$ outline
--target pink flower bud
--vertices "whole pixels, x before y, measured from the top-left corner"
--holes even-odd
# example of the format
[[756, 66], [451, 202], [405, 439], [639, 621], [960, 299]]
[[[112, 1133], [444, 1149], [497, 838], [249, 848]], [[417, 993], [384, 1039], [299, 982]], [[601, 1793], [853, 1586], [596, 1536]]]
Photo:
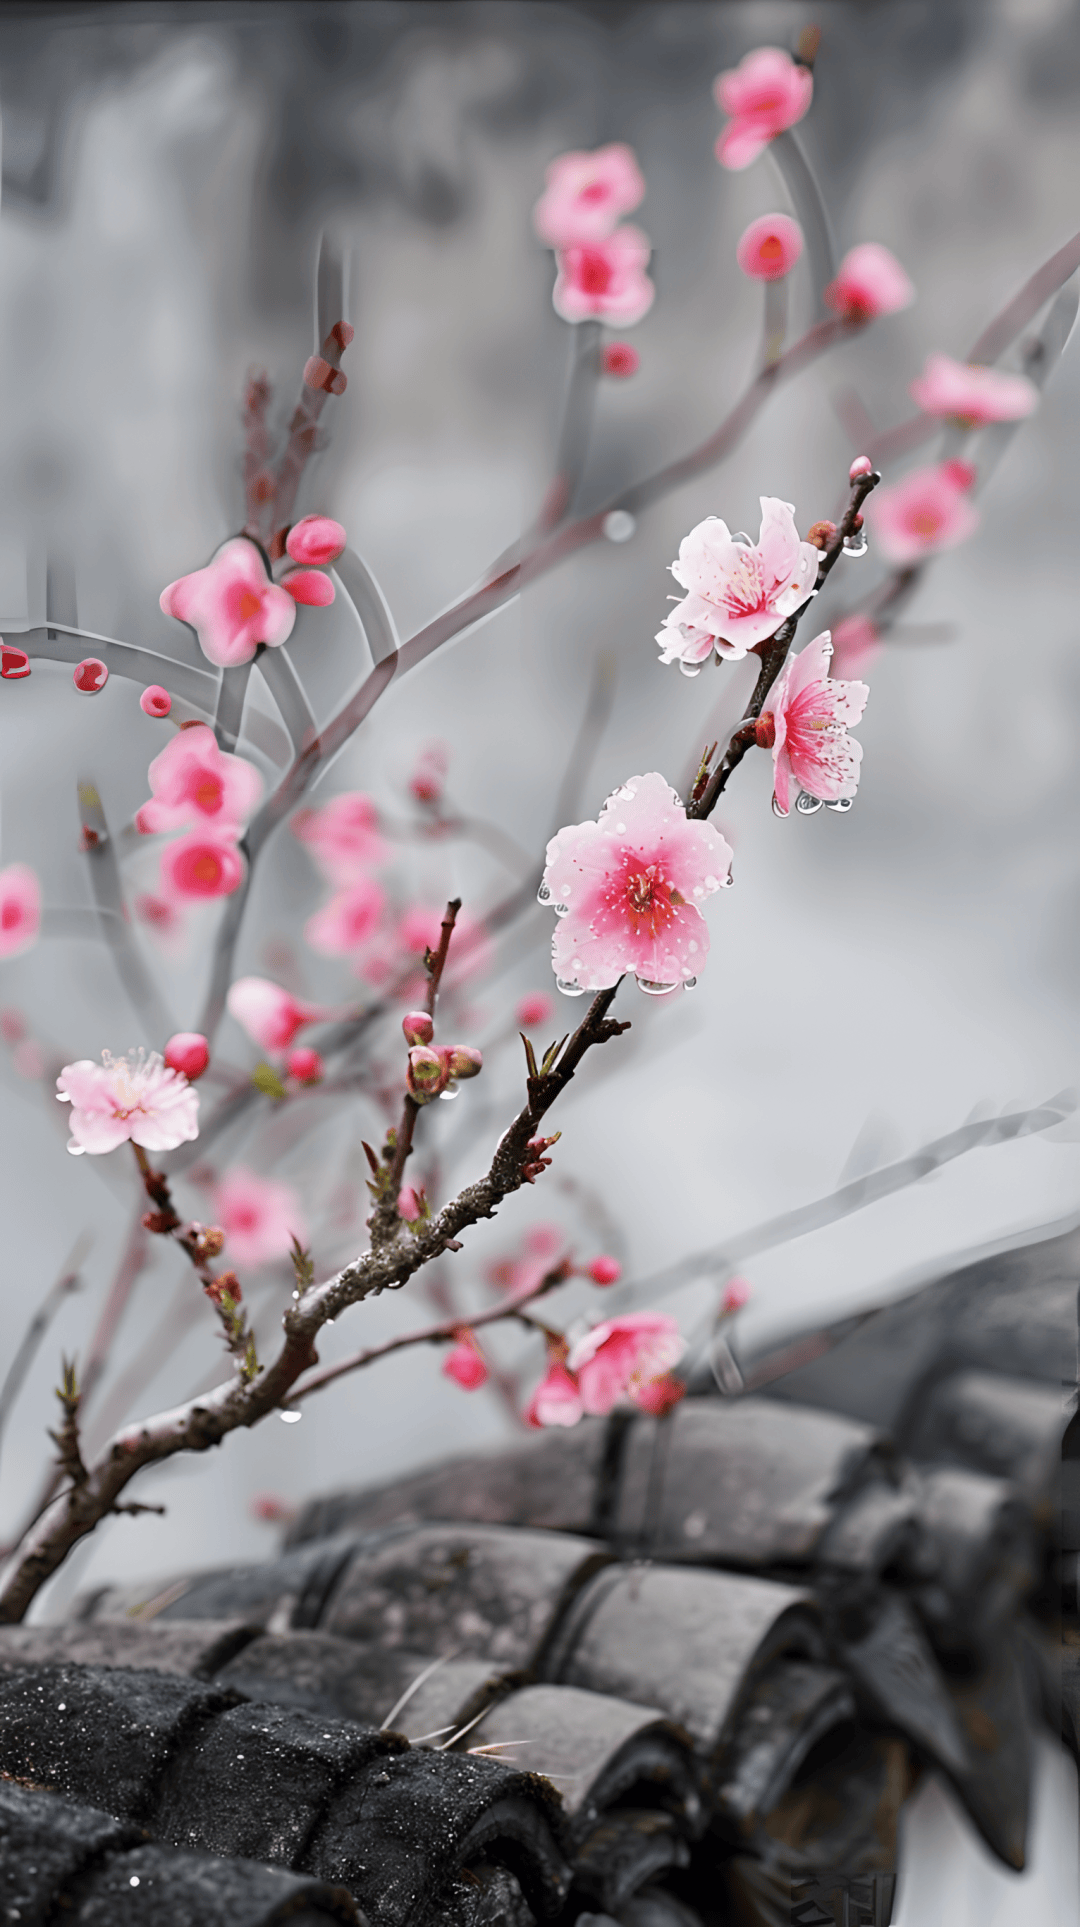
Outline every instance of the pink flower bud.
[[434, 1028], [432, 1019], [425, 1011], [411, 1011], [402, 1018], [402, 1029], [407, 1042], [411, 1045], [430, 1045]]
[[178, 839], [166, 848], [161, 859], [161, 882], [165, 891], [173, 897], [195, 899], [210, 899], [230, 894], [237, 889], [245, 873], [243, 860], [231, 838], [203, 836], [195, 832]]
[[314, 568], [301, 568], [289, 571], [281, 579], [281, 585], [297, 603], [310, 606], [328, 606], [335, 600], [335, 590], [332, 581], [322, 570]]
[[536, 992], [528, 994], [518, 1002], [515, 1012], [515, 1022], [520, 1029], [530, 1029], [537, 1028], [550, 1020], [554, 1007], [553, 999], [545, 993]]
[[471, 1332], [466, 1329], [460, 1333], [458, 1342], [443, 1363], [442, 1370], [444, 1375], [454, 1380], [462, 1389], [471, 1391], [482, 1385], [488, 1377], [488, 1367]]
[[612, 1256], [600, 1255], [587, 1266], [587, 1276], [598, 1286], [610, 1286], [618, 1282], [622, 1274], [622, 1267]]
[[631, 344], [623, 342], [614, 342], [604, 348], [602, 358], [602, 366], [604, 374], [619, 379], [625, 379], [633, 376], [640, 368], [640, 354]]
[[410, 1223], [415, 1223], [422, 1217], [423, 1207], [420, 1196], [412, 1186], [403, 1186], [399, 1192], [397, 1199], [397, 1210], [400, 1217]]
[[802, 231], [797, 222], [785, 215], [778, 213], [759, 217], [746, 228], [737, 246], [736, 256], [739, 267], [750, 278], [768, 281], [780, 279], [789, 274], [802, 255], [804, 244]]
[[449, 1082], [448, 1068], [442, 1053], [424, 1046], [418, 1046], [410, 1050], [406, 1080], [408, 1091], [417, 1103], [424, 1104], [440, 1094]]
[[99, 659], [90, 657], [77, 664], [73, 672], [73, 682], [76, 689], [84, 693], [98, 693], [108, 680], [109, 672], [105, 663]]
[[314, 390], [339, 395], [345, 391], [348, 379], [342, 371], [336, 370], [321, 356], [316, 355], [309, 358], [303, 370], [303, 380], [305, 385]]
[[747, 1280], [740, 1276], [734, 1276], [727, 1281], [721, 1301], [721, 1313], [726, 1316], [732, 1315], [743, 1307], [752, 1296], [752, 1288]]
[[942, 464], [941, 472], [957, 489], [967, 491], [973, 484], [976, 477], [976, 471], [973, 465], [958, 459], [951, 459]]
[[285, 550], [294, 561], [307, 566], [324, 566], [336, 560], [345, 550], [347, 539], [346, 531], [340, 523], [326, 516], [312, 514], [303, 518], [291, 528], [285, 542]]
[[172, 706], [172, 699], [168, 691], [161, 685], [149, 685], [140, 695], [140, 707], [145, 714], [160, 719], [168, 716]]
[[315, 1085], [322, 1081], [324, 1074], [324, 1062], [319, 1052], [312, 1047], [298, 1047], [290, 1051], [286, 1059], [286, 1073], [298, 1082], [305, 1085]]
[[449, 1076], [456, 1080], [469, 1079], [479, 1074], [483, 1066], [482, 1052], [476, 1047], [454, 1046], [445, 1054]]
[[206, 1070], [211, 1058], [207, 1038], [200, 1033], [177, 1033], [170, 1038], [164, 1050], [164, 1061], [169, 1068], [183, 1075], [192, 1083]]
[[842, 260], [836, 277], [824, 290], [824, 301], [842, 318], [851, 322], [863, 322], [899, 311], [915, 300], [915, 289], [901, 265], [887, 249], [877, 243], [865, 243], [852, 248]]
[[849, 481], [854, 482], [861, 477], [870, 475], [873, 471], [873, 464], [868, 456], [863, 455], [856, 458], [852, 463], [849, 470]]
[[19, 679], [29, 676], [31, 672], [28, 655], [25, 651], [3, 642], [0, 652], [0, 675], [5, 679]]

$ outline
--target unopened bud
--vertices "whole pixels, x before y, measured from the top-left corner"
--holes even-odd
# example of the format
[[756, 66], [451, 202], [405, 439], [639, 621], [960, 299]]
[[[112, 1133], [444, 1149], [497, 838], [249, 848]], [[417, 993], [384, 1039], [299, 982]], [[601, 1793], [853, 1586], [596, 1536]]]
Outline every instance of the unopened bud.
[[423, 1213], [422, 1195], [410, 1186], [402, 1186], [397, 1198], [397, 1210], [400, 1217], [410, 1223], [418, 1222]]
[[172, 706], [172, 699], [168, 691], [161, 685], [151, 685], [144, 689], [140, 697], [140, 707], [146, 715], [160, 719], [168, 716]]
[[618, 1282], [621, 1276], [621, 1266], [615, 1259], [607, 1255], [600, 1255], [587, 1266], [587, 1275], [597, 1286], [609, 1286]]
[[109, 677], [108, 666], [100, 659], [89, 657], [77, 664], [73, 672], [73, 682], [76, 689], [83, 693], [97, 693], [103, 688]]
[[836, 532], [836, 525], [830, 520], [821, 520], [814, 523], [807, 532], [806, 541], [820, 550], [824, 550]]
[[755, 742], [757, 746], [768, 749], [773, 747], [775, 743], [775, 718], [773, 712], [765, 711], [754, 723]]
[[344, 350], [349, 346], [354, 338], [355, 332], [354, 327], [340, 319], [333, 326], [330, 332], [332, 337], [337, 343], [340, 349]]
[[630, 377], [636, 373], [640, 365], [640, 357], [638, 352], [631, 344], [624, 342], [614, 342], [604, 348], [602, 358], [602, 368], [606, 375], [622, 379]]
[[220, 1307], [226, 1298], [234, 1305], [242, 1303], [242, 1291], [240, 1282], [235, 1272], [227, 1271], [220, 1274], [204, 1287], [206, 1294], [215, 1305]]
[[426, 1012], [413, 1011], [406, 1013], [402, 1020], [402, 1030], [407, 1042], [411, 1045], [430, 1045], [434, 1028], [432, 1018]]
[[415, 1101], [422, 1104], [439, 1095], [449, 1081], [448, 1069], [442, 1054], [425, 1046], [417, 1046], [410, 1050], [406, 1081], [408, 1089]]
[[324, 1063], [319, 1051], [309, 1047], [298, 1047], [289, 1052], [286, 1058], [286, 1073], [301, 1084], [314, 1085], [322, 1081], [324, 1074]]
[[965, 490], [971, 487], [976, 477], [976, 470], [970, 463], [957, 459], [952, 459], [942, 464], [942, 473], [957, 487]]
[[167, 1043], [164, 1053], [164, 1061], [167, 1066], [193, 1082], [207, 1069], [210, 1059], [209, 1045], [205, 1036], [199, 1033], [176, 1033]]
[[29, 657], [25, 651], [0, 640], [0, 675], [5, 679], [21, 679], [29, 676], [31, 672]]
[[871, 459], [866, 454], [856, 458], [852, 463], [849, 470], [849, 481], [854, 482], [862, 477], [870, 475], [873, 471], [873, 465]]
[[196, 1256], [203, 1260], [211, 1260], [220, 1255], [226, 1240], [226, 1233], [221, 1227], [193, 1222], [191, 1226], [192, 1237]]
[[425, 745], [421, 752], [409, 782], [410, 791], [417, 801], [428, 804], [438, 803], [442, 795], [449, 764], [449, 752], [446, 744], [439, 739]]
[[141, 1221], [143, 1228], [152, 1233], [163, 1235], [176, 1228], [180, 1221], [173, 1211], [149, 1211], [143, 1214]]
[[454, 1079], [468, 1079], [479, 1074], [483, 1066], [482, 1052], [476, 1047], [456, 1046], [451, 1048], [447, 1054], [447, 1066], [450, 1077]]

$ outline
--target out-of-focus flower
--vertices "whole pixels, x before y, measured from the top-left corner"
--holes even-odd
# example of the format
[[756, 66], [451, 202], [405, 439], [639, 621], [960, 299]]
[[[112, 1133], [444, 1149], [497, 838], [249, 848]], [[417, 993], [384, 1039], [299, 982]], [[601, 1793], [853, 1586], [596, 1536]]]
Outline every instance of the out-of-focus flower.
[[303, 565], [319, 567], [332, 563], [344, 552], [348, 538], [343, 525], [329, 517], [311, 514], [303, 518], [290, 529], [285, 545], [286, 551], [293, 560]]
[[140, 707], [146, 715], [159, 719], [167, 717], [171, 712], [172, 698], [168, 691], [161, 685], [151, 685], [144, 689], [140, 697]]
[[287, 1075], [302, 1085], [315, 1085], [322, 1081], [325, 1071], [324, 1061], [319, 1052], [312, 1047], [296, 1047], [288, 1053], [285, 1066]]
[[78, 662], [73, 671], [73, 683], [76, 689], [82, 693], [99, 693], [109, 678], [108, 666], [100, 659], [90, 657]]
[[406, 1185], [399, 1190], [397, 1201], [397, 1210], [400, 1217], [408, 1223], [418, 1222], [423, 1215], [423, 1194], [411, 1186]]
[[623, 143], [613, 143], [593, 151], [572, 151], [557, 157], [547, 166], [545, 191], [533, 210], [534, 227], [540, 239], [554, 249], [607, 239], [621, 218], [639, 205], [645, 194], [645, 183], [632, 149]]
[[605, 1416], [625, 1396], [636, 1402], [649, 1382], [667, 1373], [679, 1360], [686, 1348], [674, 1318], [664, 1314], [640, 1312], [604, 1321], [575, 1342], [566, 1361], [568, 1370], [577, 1378], [583, 1410], [590, 1415]]
[[551, 1273], [562, 1268], [566, 1262], [567, 1242], [565, 1231], [556, 1224], [540, 1223], [529, 1228], [522, 1243], [524, 1247], [519, 1255], [498, 1260], [487, 1269], [486, 1276], [492, 1285], [514, 1297], [528, 1295]]
[[610, 1286], [618, 1282], [622, 1274], [622, 1268], [618, 1261], [607, 1255], [601, 1255], [590, 1262], [586, 1269], [587, 1276], [598, 1286], [605, 1287]]
[[686, 1391], [685, 1383], [670, 1373], [666, 1373], [641, 1384], [633, 1394], [633, 1401], [639, 1409], [655, 1417], [662, 1417], [684, 1398]]
[[165, 1046], [164, 1061], [167, 1066], [183, 1075], [193, 1083], [207, 1069], [210, 1059], [208, 1039], [200, 1033], [175, 1033]]
[[[491, 945], [485, 925], [466, 910], [459, 909], [450, 941], [444, 983], [480, 973], [488, 966], [491, 956]], [[421, 959], [427, 949], [438, 950], [445, 908], [418, 906], [410, 907], [401, 917], [397, 933], [402, 949]]]
[[901, 566], [919, 561], [926, 556], [961, 544], [979, 525], [979, 513], [967, 496], [976, 472], [967, 464], [955, 460], [913, 471], [896, 483], [879, 487], [866, 504], [866, 513], [885, 558]]
[[161, 886], [166, 895], [185, 900], [208, 900], [231, 894], [238, 888], [244, 876], [244, 863], [233, 841], [225, 834], [217, 835], [194, 831], [169, 844], [162, 853], [160, 871]]
[[830, 668], [831, 676], [842, 678], [858, 677], [882, 652], [883, 646], [879, 630], [869, 618], [858, 612], [841, 619], [832, 630], [833, 652]]
[[421, 750], [409, 782], [409, 790], [417, 801], [430, 805], [441, 801], [449, 765], [449, 747], [444, 741], [436, 739], [425, 744]]
[[387, 853], [385, 843], [378, 833], [378, 814], [372, 799], [362, 792], [345, 792], [320, 808], [302, 810], [293, 817], [291, 825], [294, 835], [306, 846], [325, 877], [336, 885], [348, 884], [363, 870], [384, 861]]
[[756, 546], [745, 537], [733, 537], [723, 519], [709, 516], [684, 538], [670, 572], [689, 593], [666, 616], [657, 637], [663, 662], [703, 663], [715, 651], [734, 660], [774, 633], [784, 619], [806, 601], [817, 580], [820, 556], [814, 545], [799, 538], [793, 506], [777, 498], [762, 497], [760, 536]]
[[129, 1139], [149, 1151], [166, 1151], [197, 1137], [199, 1098], [184, 1075], [166, 1066], [159, 1053], [138, 1051], [118, 1058], [103, 1050], [101, 1065], [85, 1059], [63, 1067], [57, 1081], [57, 1098], [71, 1103], [69, 1152], [105, 1154]]
[[959, 418], [965, 425], [980, 426], [990, 422], [1021, 419], [1031, 414], [1038, 405], [1039, 391], [1026, 376], [1001, 372], [991, 367], [961, 363], [941, 352], [928, 356], [922, 375], [910, 383], [909, 391], [919, 407], [929, 415]]
[[27, 1035], [27, 1026], [22, 1013], [16, 1009], [8, 1007], [0, 1010], [0, 1036], [7, 1045], [14, 1046], [21, 1042]]
[[268, 1493], [255, 1495], [251, 1500], [249, 1509], [252, 1518], [261, 1523], [289, 1525], [296, 1516], [297, 1507], [278, 1495]]
[[313, 568], [298, 568], [285, 573], [281, 579], [281, 585], [297, 604], [311, 606], [329, 606], [335, 599], [335, 587], [329, 576], [321, 570]]
[[281, 1052], [289, 1048], [300, 1029], [326, 1015], [321, 1007], [295, 998], [270, 980], [252, 976], [236, 980], [229, 989], [226, 1001], [229, 1012], [258, 1046], [269, 1052]]
[[45, 1054], [36, 1039], [27, 1038], [16, 1046], [13, 1052], [13, 1067], [18, 1075], [28, 1080], [36, 1080], [43, 1076], [45, 1069]]
[[225, 1173], [213, 1192], [214, 1218], [225, 1233], [230, 1258], [240, 1265], [254, 1267], [289, 1254], [294, 1237], [302, 1244], [307, 1243], [303, 1216], [296, 1193], [289, 1184], [261, 1177], [244, 1166], [234, 1166]]
[[906, 308], [915, 298], [915, 289], [905, 270], [888, 249], [876, 242], [856, 245], [842, 258], [836, 278], [824, 289], [824, 297], [828, 305], [845, 320], [862, 322], [888, 315]]
[[781, 213], [758, 217], [746, 228], [737, 246], [736, 257], [741, 270], [751, 278], [770, 281], [785, 277], [800, 259], [804, 246], [804, 237], [798, 222]]
[[527, 993], [518, 1003], [515, 1009], [515, 1023], [521, 1029], [533, 1029], [549, 1022], [554, 1012], [554, 1001], [547, 993], [541, 992]]
[[30, 866], [17, 861], [0, 870], [0, 959], [12, 957], [28, 949], [36, 940], [40, 930], [41, 912], [41, 894], [37, 876]]
[[235, 537], [224, 543], [207, 566], [177, 580], [164, 589], [159, 599], [162, 610], [193, 627], [205, 656], [223, 668], [250, 662], [259, 643], [277, 647], [286, 641], [295, 623], [296, 604], [291, 596], [269, 579], [260, 549], [245, 537]]
[[709, 934], [698, 905], [722, 886], [730, 871], [732, 852], [724, 838], [709, 823], [689, 820], [677, 796], [659, 772], [632, 777], [606, 800], [598, 820], [564, 828], [548, 843], [542, 891], [562, 915], [553, 939], [552, 958], [558, 981], [592, 991], [613, 985], [629, 970], [647, 987], [672, 987], [698, 974], [708, 955]]
[[489, 1376], [488, 1367], [471, 1330], [463, 1329], [459, 1334], [458, 1341], [442, 1364], [442, 1373], [465, 1390], [472, 1391], [483, 1385]]
[[789, 813], [791, 778], [808, 794], [829, 801], [855, 796], [863, 747], [848, 736], [847, 729], [861, 718], [869, 692], [867, 684], [830, 679], [831, 638], [828, 630], [812, 640], [799, 654], [790, 660], [770, 696], [769, 705], [759, 720], [759, 742], [773, 750], [775, 806], [780, 814]]
[[648, 312], [655, 297], [655, 287], [645, 272], [651, 253], [651, 243], [643, 232], [630, 224], [615, 230], [607, 239], [574, 245], [557, 252], [558, 273], [553, 292], [554, 307], [562, 319], [572, 323], [596, 318], [620, 326], [632, 326]]
[[640, 354], [630, 343], [616, 342], [605, 346], [602, 353], [602, 366], [604, 374], [619, 379], [625, 379], [634, 375], [640, 367]]
[[580, 1420], [584, 1409], [578, 1384], [562, 1362], [552, 1362], [546, 1375], [534, 1391], [525, 1414], [527, 1424], [535, 1428], [555, 1426], [571, 1427]]
[[739, 171], [752, 163], [774, 137], [802, 119], [811, 104], [814, 80], [808, 67], [800, 65], [783, 49], [764, 47], [748, 53], [736, 68], [721, 73], [714, 83], [714, 95], [721, 110], [732, 117], [716, 143], [716, 155], [722, 166]]
[[360, 949], [377, 928], [385, 903], [385, 893], [372, 877], [360, 874], [339, 891], [306, 922], [305, 937], [310, 946], [319, 953], [331, 956], [348, 955]]
[[752, 1288], [747, 1280], [737, 1274], [727, 1281], [722, 1295], [720, 1309], [722, 1316], [732, 1316], [748, 1302], [752, 1295]]
[[212, 829], [236, 837], [263, 794], [263, 779], [254, 765], [239, 756], [221, 751], [210, 726], [201, 724], [179, 731], [149, 766], [148, 777], [153, 797], [136, 812], [135, 825], [143, 835], [189, 826]]

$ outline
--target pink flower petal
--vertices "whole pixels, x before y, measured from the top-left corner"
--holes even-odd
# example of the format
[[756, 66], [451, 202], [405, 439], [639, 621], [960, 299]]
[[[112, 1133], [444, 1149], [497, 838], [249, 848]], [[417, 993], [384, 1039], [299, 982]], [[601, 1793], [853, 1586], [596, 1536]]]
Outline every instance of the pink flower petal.
[[0, 870], [0, 960], [20, 954], [34, 943], [39, 933], [41, 917], [41, 893], [37, 876], [30, 866], [22, 863], [13, 863]]
[[558, 249], [604, 241], [611, 235], [621, 217], [636, 208], [644, 196], [646, 186], [631, 148], [623, 144], [615, 142], [592, 152], [575, 151], [558, 156], [547, 168], [545, 192], [534, 208], [533, 219], [537, 234], [548, 246]]
[[259, 643], [277, 647], [287, 639], [295, 622], [296, 605], [289, 595], [269, 579], [260, 549], [245, 537], [235, 537], [224, 543], [207, 566], [168, 585], [159, 598], [162, 610], [194, 627], [205, 656], [220, 667], [236, 666], [251, 660]]
[[57, 1096], [72, 1103], [70, 1150], [102, 1155], [129, 1139], [149, 1151], [166, 1151], [197, 1137], [199, 1098], [185, 1076], [166, 1066], [159, 1054], [139, 1052], [118, 1059], [105, 1052], [101, 1066], [85, 1059], [64, 1067], [57, 1080]]

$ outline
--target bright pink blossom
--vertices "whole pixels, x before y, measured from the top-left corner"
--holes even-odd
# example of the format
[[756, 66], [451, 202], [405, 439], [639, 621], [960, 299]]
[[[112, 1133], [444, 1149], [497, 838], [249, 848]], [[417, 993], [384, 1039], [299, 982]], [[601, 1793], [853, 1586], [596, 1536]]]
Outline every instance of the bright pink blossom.
[[285, 1068], [288, 1076], [303, 1085], [314, 1085], [322, 1081], [325, 1071], [324, 1061], [319, 1052], [312, 1047], [297, 1047], [288, 1052]]
[[326, 516], [312, 514], [303, 518], [290, 529], [285, 545], [287, 554], [295, 561], [306, 566], [319, 566], [333, 563], [343, 552], [347, 542], [346, 531], [340, 523]]
[[883, 646], [879, 630], [869, 618], [860, 613], [854, 613], [839, 620], [832, 630], [833, 654], [829, 671], [833, 677], [848, 678], [861, 675], [882, 652]]
[[686, 1384], [669, 1372], [643, 1382], [633, 1394], [633, 1401], [639, 1409], [655, 1417], [662, 1417], [684, 1398], [686, 1393]]
[[211, 662], [224, 667], [250, 662], [260, 642], [275, 647], [285, 642], [293, 628], [297, 607], [291, 596], [269, 579], [260, 549], [245, 537], [226, 540], [206, 567], [183, 577], [166, 587], [159, 598], [162, 611], [193, 626], [204, 654]]
[[605, 346], [602, 353], [602, 366], [604, 374], [617, 379], [625, 379], [634, 375], [640, 367], [640, 354], [631, 344], [623, 342], [614, 342]]
[[0, 869], [0, 959], [15, 956], [29, 948], [38, 937], [41, 918], [41, 894], [37, 876], [29, 865], [17, 862]]
[[910, 384], [909, 392], [923, 412], [934, 416], [957, 417], [967, 425], [983, 425], [990, 422], [1021, 419], [1031, 414], [1038, 405], [1039, 395], [1035, 385], [1026, 376], [1004, 373], [990, 367], [961, 363], [942, 353], [934, 353], [928, 357], [922, 374]]
[[193, 1082], [207, 1069], [210, 1059], [208, 1039], [200, 1033], [175, 1033], [165, 1046], [164, 1061], [168, 1067], [180, 1073]]
[[659, 772], [632, 777], [606, 800], [598, 820], [564, 828], [548, 843], [542, 887], [560, 914], [551, 952], [558, 982], [587, 990], [607, 988], [630, 970], [645, 987], [670, 987], [697, 976], [710, 950], [708, 928], [698, 906], [726, 882], [733, 854], [723, 836], [705, 821], [689, 821], [677, 796]]
[[222, 1178], [213, 1191], [214, 1221], [225, 1231], [229, 1257], [239, 1265], [254, 1267], [288, 1255], [294, 1236], [303, 1244], [306, 1239], [304, 1221], [296, 1193], [288, 1184], [264, 1178], [242, 1166], [233, 1166]]
[[312, 568], [298, 568], [285, 573], [281, 579], [281, 585], [297, 604], [311, 606], [329, 606], [335, 599], [334, 585], [329, 576], [321, 570]]
[[748, 166], [775, 136], [798, 122], [807, 112], [813, 95], [813, 78], [810, 69], [795, 62], [785, 50], [768, 47], [749, 52], [736, 68], [721, 73], [714, 83], [714, 94], [720, 108], [732, 118], [716, 142], [716, 158], [728, 169], [740, 170]]
[[751, 278], [770, 281], [785, 277], [800, 259], [804, 246], [804, 237], [798, 222], [781, 213], [758, 217], [746, 228], [737, 246], [736, 256], [739, 267]]
[[236, 980], [229, 989], [226, 1001], [229, 1012], [258, 1046], [266, 1051], [275, 1053], [288, 1050], [297, 1034], [304, 1026], [325, 1016], [322, 1007], [298, 999], [270, 980], [252, 976]]
[[603, 240], [570, 246], [557, 254], [558, 273], [552, 297], [557, 314], [573, 324], [589, 319], [599, 319], [618, 326], [633, 326], [649, 311], [655, 296], [655, 288], [645, 272], [651, 253], [651, 244], [642, 230], [627, 224]]
[[359, 875], [310, 918], [305, 925], [305, 937], [310, 946], [319, 953], [330, 956], [348, 955], [360, 949], [377, 929], [385, 903], [385, 893], [370, 876]]
[[749, 1302], [752, 1295], [752, 1288], [746, 1278], [736, 1275], [727, 1280], [722, 1297], [720, 1309], [723, 1316], [732, 1316]]
[[755, 546], [744, 536], [732, 537], [724, 520], [709, 516], [684, 538], [670, 573], [689, 593], [669, 612], [657, 637], [663, 663], [678, 659], [693, 665], [707, 661], [715, 649], [718, 655], [737, 660], [776, 631], [782, 621], [806, 601], [816, 583], [820, 559], [819, 550], [799, 538], [793, 506], [777, 498], [762, 497], [760, 539]]
[[199, 1098], [186, 1077], [165, 1065], [159, 1053], [139, 1051], [117, 1058], [104, 1050], [101, 1065], [85, 1059], [63, 1067], [56, 1083], [59, 1101], [72, 1102], [70, 1152], [76, 1155], [86, 1152], [103, 1155], [129, 1140], [152, 1152], [167, 1151], [198, 1137]]
[[160, 869], [161, 886], [166, 895], [185, 900], [209, 900], [233, 893], [242, 882], [245, 864], [229, 835], [194, 831], [169, 844], [162, 853]]
[[304, 843], [327, 880], [337, 885], [347, 885], [364, 870], [385, 860], [386, 845], [378, 833], [378, 815], [372, 799], [363, 792], [345, 792], [319, 808], [302, 810], [293, 817], [291, 826], [295, 836]]
[[580, 1420], [584, 1409], [578, 1383], [561, 1362], [552, 1362], [546, 1375], [534, 1392], [525, 1414], [527, 1425], [536, 1428], [555, 1426], [571, 1427]]
[[828, 801], [856, 795], [862, 746], [847, 735], [848, 725], [856, 723], [862, 715], [870, 689], [863, 683], [830, 679], [831, 637], [826, 630], [790, 660], [770, 696], [761, 722], [766, 741], [773, 735], [774, 799], [779, 814], [788, 814], [792, 779], [809, 795]]
[[572, 151], [557, 157], [547, 167], [545, 191], [533, 210], [533, 224], [540, 239], [554, 249], [606, 240], [623, 216], [638, 206], [645, 195], [645, 182], [631, 147], [621, 143], [613, 143], [593, 151]]
[[584, 1412], [592, 1415], [605, 1416], [625, 1396], [636, 1402], [650, 1381], [667, 1373], [683, 1354], [685, 1346], [674, 1318], [664, 1314], [646, 1312], [629, 1314], [602, 1322], [572, 1345], [567, 1361], [568, 1370], [577, 1377]]
[[153, 796], [136, 814], [135, 824], [144, 835], [189, 826], [219, 830], [235, 838], [262, 796], [264, 782], [256, 767], [242, 757], [221, 751], [210, 726], [201, 724], [179, 731], [149, 766], [148, 777]]
[[441, 1368], [444, 1375], [453, 1380], [464, 1390], [471, 1391], [483, 1385], [489, 1376], [488, 1367], [472, 1332], [467, 1330], [461, 1330], [457, 1343], [445, 1359]]
[[978, 527], [979, 514], [967, 495], [975, 475], [970, 466], [956, 460], [912, 471], [897, 483], [880, 486], [866, 504], [866, 514], [886, 559], [903, 566], [965, 541]]
[[140, 708], [149, 716], [160, 719], [168, 716], [172, 706], [172, 697], [162, 685], [150, 685], [144, 689], [140, 697]]
[[828, 305], [845, 320], [861, 322], [888, 315], [906, 308], [915, 298], [915, 289], [904, 269], [888, 249], [878, 243], [865, 243], [852, 248], [842, 259], [836, 278], [824, 289], [824, 297]]
[[554, 1000], [545, 992], [533, 992], [520, 999], [515, 1009], [515, 1023], [519, 1029], [534, 1029], [549, 1022], [554, 1012]]
[[607, 1287], [618, 1282], [622, 1274], [622, 1267], [616, 1259], [607, 1255], [601, 1255], [590, 1262], [586, 1269], [587, 1275], [596, 1286]]

